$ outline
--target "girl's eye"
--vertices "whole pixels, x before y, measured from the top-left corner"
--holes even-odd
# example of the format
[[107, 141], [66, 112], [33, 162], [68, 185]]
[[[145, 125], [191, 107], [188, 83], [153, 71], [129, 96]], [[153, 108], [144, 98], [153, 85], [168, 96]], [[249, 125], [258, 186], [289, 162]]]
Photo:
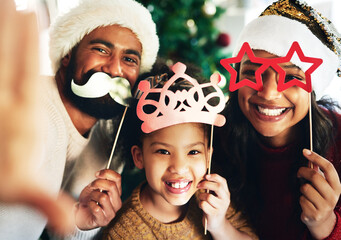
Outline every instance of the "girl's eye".
[[159, 153], [165, 155], [169, 155], [170, 154], [167, 150], [163, 149], [159, 149], [158, 151], [157, 149], [157, 153]]
[[200, 153], [198, 150], [191, 150], [189, 153], [189, 155], [196, 155]]

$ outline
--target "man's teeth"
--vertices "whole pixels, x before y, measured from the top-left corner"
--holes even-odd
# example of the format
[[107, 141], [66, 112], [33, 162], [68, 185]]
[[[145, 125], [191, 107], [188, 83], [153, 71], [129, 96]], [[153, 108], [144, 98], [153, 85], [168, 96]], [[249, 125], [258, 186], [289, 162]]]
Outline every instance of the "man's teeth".
[[167, 182], [167, 185], [171, 186], [172, 188], [181, 189], [186, 187], [190, 182]]
[[258, 106], [258, 111], [262, 114], [266, 115], [267, 116], [278, 116], [282, 114], [286, 109], [287, 108], [278, 108], [274, 109], [264, 108], [260, 106]]

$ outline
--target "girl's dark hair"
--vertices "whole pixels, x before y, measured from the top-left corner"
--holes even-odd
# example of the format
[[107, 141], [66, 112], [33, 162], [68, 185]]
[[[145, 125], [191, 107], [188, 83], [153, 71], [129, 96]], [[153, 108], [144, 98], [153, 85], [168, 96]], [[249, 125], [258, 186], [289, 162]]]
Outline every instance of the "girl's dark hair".
[[[238, 90], [231, 93], [223, 113], [226, 118], [226, 123], [222, 128], [218, 128], [215, 132], [213, 160], [213, 170], [225, 177], [228, 181], [229, 189], [231, 193], [231, 203], [238, 212], [239, 210], [254, 228], [257, 224], [257, 217], [260, 213], [262, 204], [258, 182], [254, 180], [259, 178], [258, 164], [254, 160], [254, 156], [257, 156], [257, 148], [259, 140], [259, 134], [244, 115], [239, 107], [238, 98]], [[336, 118], [334, 111], [337, 104], [329, 99], [323, 99], [317, 102], [313, 92], [312, 95], [312, 108], [314, 151], [323, 156], [325, 156], [327, 152], [334, 143], [337, 126]], [[298, 128], [301, 133], [297, 136], [309, 136], [309, 120], [308, 115], [298, 123]], [[299, 142], [299, 149], [309, 148], [309, 137], [302, 137]], [[296, 173], [301, 163], [297, 163], [293, 170], [292, 181], [296, 181]]]
[[[137, 117], [136, 112], [137, 100], [132, 103], [127, 112], [125, 127], [122, 135], [124, 135], [126, 148], [129, 149], [134, 145], [142, 146], [142, 139], [146, 134], [142, 132], [141, 127], [142, 121]], [[159, 58], [153, 66], [151, 71], [140, 76], [137, 81], [133, 90], [133, 93], [137, 88], [139, 82], [147, 78], [152, 76], [161, 75], [166, 73], [169, 80], [174, 74], [173, 72], [163, 59]], [[200, 84], [209, 81], [203, 77], [201, 69], [196, 66], [192, 64], [186, 63], [186, 74], [197, 80], [199, 84]], [[168, 89], [174, 92], [178, 90], [188, 90], [193, 86], [185, 79], [179, 79]], [[202, 124], [205, 132], [205, 136], [209, 136], [211, 127], [206, 124]], [[127, 162], [127, 168], [135, 168], [132, 160]], [[157, 95], [152, 95], [147, 99], [159, 100]], [[210, 88], [206, 88], [205, 91], [210, 91]], [[147, 112], [148, 112], [148, 108], [144, 108]], [[208, 142], [211, 140], [208, 138]]]

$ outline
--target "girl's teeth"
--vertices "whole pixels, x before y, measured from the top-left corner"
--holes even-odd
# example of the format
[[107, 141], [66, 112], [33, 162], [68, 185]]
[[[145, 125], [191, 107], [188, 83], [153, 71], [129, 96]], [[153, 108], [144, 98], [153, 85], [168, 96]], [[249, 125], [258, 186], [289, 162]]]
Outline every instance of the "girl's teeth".
[[260, 106], [258, 106], [258, 111], [262, 114], [263, 114], [267, 116], [278, 116], [282, 114], [285, 110], [287, 108], [280, 108], [274, 109], [264, 108]]
[[190, 182], [169, 182], [171, 183], [167, 183], [172, 187], [177, 189], [181, 189], [186, 187], [189, 183]]

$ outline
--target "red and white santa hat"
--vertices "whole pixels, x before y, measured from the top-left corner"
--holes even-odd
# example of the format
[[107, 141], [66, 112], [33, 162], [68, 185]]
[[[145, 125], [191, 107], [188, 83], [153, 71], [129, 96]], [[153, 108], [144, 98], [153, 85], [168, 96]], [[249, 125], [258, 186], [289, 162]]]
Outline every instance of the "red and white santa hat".
[[[248, 42], [250, 46], [253, 50], [264, 50], [272, 54], [282, 57], [286, 56], [293, 42], [298, 42], [305, 56], [317, 58], [321, 58], [323, 62], [312, 74], [312, 84], [318, 100], [322, 96], [323, 92], [333, 79], [336, 73], [341, 76], [340, 66], [341, 64], [341, 39], [340, 35], [329, 20], [324, 17], [314, 9], [302, 1], [296, 0], [280, 0], [275, 2], [263, 11], [262, 15], [251, 22], [244, 28], [237, 41], [236, 47], [233, 55], [236, 56], [244, 42]], [[292, 58], [291, 62], [300, 67], [303, 71], [307, 70], [307, 64], [298, 58]]]
[[88, 34], [96, 28], [113, 25], [118, 25], [130, 29], [138, 38], [142, 45], [141, 65], [140, 74], [150, 70], [156, 59], [159, 46], [159, 40], [156, 31], [156, 26], [152, 19], [150, 12], [143, 6], [139, 3], [133, 0], [82, 0], [79, 5], [70, 10], [69, 12], [57, 18], [51, 27], [50, 34], [50, 56], [54, 73], [56, 73], [60, 66], [61, 59], [65, 56], [82, 40], [84, 36]]

